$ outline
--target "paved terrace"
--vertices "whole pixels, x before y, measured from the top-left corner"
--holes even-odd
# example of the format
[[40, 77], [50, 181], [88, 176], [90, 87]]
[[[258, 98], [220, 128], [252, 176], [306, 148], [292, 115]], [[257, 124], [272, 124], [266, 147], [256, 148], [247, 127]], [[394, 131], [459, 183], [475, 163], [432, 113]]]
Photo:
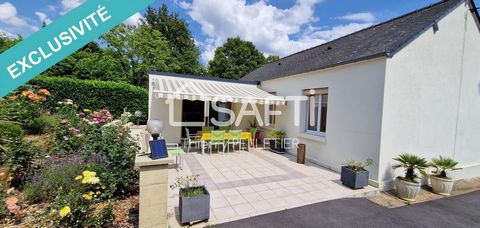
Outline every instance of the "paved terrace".
[[[231, 152], [227, 154], [218, 153], [202, 155], [196, 152], [192, 152], [184, 156], [184, 165], [183, 170], [169, 170], [169, 183], [173, 183], [176, 177], [195, 174], [199, 175], [200, 183], [206, 185], [211, 195], [211, 207], [209, 225], [218, 224], [254, 216], [316, 203], [329, 200], [348, 197], [361, 197], [377, 193], [377, 189], [370, 186], [359, 190], [352, 190], [341, 184], [339, 174], [325, 169], [311, 163], [305, 165], [297, 164], [294, 157], [289, 155], [279, 155], [263, 149], [251, 149], [250, 152], [242, 151]], [[169, 226], [174, 227], [179, 227], [178, 194], [178, 189], [169, 190], [168, 208]], [[206, 226], [204, 222], [198, 226]]]

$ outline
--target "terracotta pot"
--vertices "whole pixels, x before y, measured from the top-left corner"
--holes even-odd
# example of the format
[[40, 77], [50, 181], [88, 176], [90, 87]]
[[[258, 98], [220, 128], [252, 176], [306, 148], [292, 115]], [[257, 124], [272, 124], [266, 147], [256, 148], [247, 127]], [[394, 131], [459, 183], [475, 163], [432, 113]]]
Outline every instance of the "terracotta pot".
[[450, 195], [451, 192], [453, 188], [454, 182], [454, 180], [452, 179], [441, 178], [436, 176], [430, 176], [431, 185], [434, 192], [438, 194], [446, 196]]
[[416, 198], [419, 193], [420, 189], [420, 183], [415, 183], [403, 180], [397, 177], [395, 183], [397, 195], [400, 198], [409, 201], [415, 201]]

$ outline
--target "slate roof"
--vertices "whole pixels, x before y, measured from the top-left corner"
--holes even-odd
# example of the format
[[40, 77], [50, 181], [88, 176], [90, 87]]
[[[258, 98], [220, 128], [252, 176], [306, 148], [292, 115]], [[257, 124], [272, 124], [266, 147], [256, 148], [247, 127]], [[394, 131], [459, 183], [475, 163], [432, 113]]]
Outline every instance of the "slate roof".
[[433, 24], [441, 19], [466, 0], [445, 0], [418, 10], [345, 36], [323, 44], [291, 55], [265, 65], [244, 76], [241, 80], [256, 81], [263, 81], [332, 67], [364, 60], [384, 56], [389, 58], [425, 31], [432, 28]]

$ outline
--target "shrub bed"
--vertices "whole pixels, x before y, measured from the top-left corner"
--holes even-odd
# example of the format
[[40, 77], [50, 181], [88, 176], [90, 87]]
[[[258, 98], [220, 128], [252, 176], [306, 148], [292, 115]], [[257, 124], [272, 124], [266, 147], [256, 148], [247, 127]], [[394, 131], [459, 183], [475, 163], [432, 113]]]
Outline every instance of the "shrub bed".
[[78, 105], [81, 110], [86, 109], [93, 109], [97, 110], [104, 109], [108, 109], [115, 117], [119, 117], [123, 113], [125, 108], [130, 112], [134, 112], [138, 110], [143, 113], [141, 120], [142, 123], [146, 123], [148, 110], [148, 92], [145, 88], [138, 87], [124, 83], [89, 80], [81, 80], [69, 78], [57, 77], [36, 77], [28, 83], [33, 86], [46, 89], [54, 92], [50, 98], [44, 103], [45, 108], [52, 110], [57, 106], [57, 102], [63, 101], [66, 99], [71, 99]]

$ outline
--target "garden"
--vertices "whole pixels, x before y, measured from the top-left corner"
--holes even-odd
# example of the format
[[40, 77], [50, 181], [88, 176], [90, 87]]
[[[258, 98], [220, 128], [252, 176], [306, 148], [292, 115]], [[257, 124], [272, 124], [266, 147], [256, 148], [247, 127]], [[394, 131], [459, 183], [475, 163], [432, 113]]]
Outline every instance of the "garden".
[[[137, 220], [138, 212], [138, 173], [134, 168], [134, 161], [138, 146], [131, 136], [128, 126], [133, 122], [132, 115], [124, 110], [120, 111], [120, 105], [134, 112], [135, 107], [145, 101], [143, 97], [147, 94], [117, 83], [97, 85], [99, 93], [103, 87], [115, 88], [115, 92], [129, 94], [131, 104], [102, 104], [102, 109], [97, 104], [87, 107], [88, 103], [100, 96], [107, 96], [111, 94], [96, 94], [89, 91], [70, 91], [71, 96], [80, 100], [70, 100], [63, 88], [75, 89], [61, 83], [77, 83], [69, 79], [54, 79], [68, 81], [50, 83], [48, 78], [41, 78], [0, 99], [0, 199], [0, 226], [71, 227], [133, 227]], [[90, 84], [90, 91], [96, 89], [93, 80]], [[128, 99], [118, 99], [118, 102], [124, 102]], [[107, 107], [113, 107], [112, 114]]]

